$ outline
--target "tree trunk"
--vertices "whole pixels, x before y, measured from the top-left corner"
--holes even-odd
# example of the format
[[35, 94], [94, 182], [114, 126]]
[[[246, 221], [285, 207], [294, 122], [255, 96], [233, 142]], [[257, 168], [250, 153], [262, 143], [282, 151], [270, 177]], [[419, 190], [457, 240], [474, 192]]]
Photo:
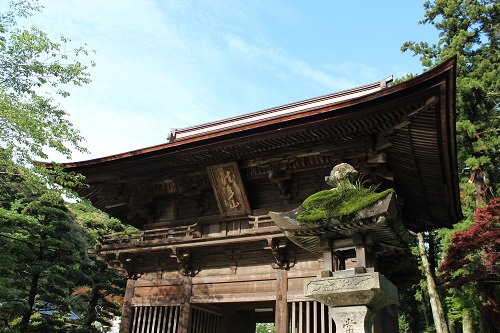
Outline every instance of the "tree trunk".
[[425, 294], [425, 291], [420, 287], [419, 287], [422, 300], [421, 304], [424, 315], [426, 327], [430, 327], [431, 325], [430, 318], [429, 320], [428, 307], [427, 298]]
[[37, 273], [32, 276], [29, 292], [28, 295], [28, 300], [27, 305], [28, 307], [26, 311], [22, 317], [20, 326], [21, 328], [21, 332], [27, 332], [28, 330], [30, 320], [33, 313], [33, 310], [37, 293], [38, 285], [40, 275], [41, 274]]
[[470, 311], [468, 309], [464, 309], [462, 315], [462, 321], [463, 333], [473, 333], [473, 323]]
[[449, 333], [456, 333], [456, 326], [454, 321], [450, 320], [448, 320], [448, 323]]
[[433, 275], [430, 269], [429, 263], [425, 247], [424, 240], [422, 233], [418, 233], [419, 249], [420, 254], [428, 286], [428, 292], [429, 294], [432, 313], [436, 330], [437, 333], [449, 333], [447, 325], [447, 321], [437, 290]]
[[488, 174], [480, 168], [478, 168], [474, 173], [473, 181], [475, 186], [476, 205], [478, 208], [484, 205], [487, 201], [487, 196], [488, 186], [485, 182], [485, 179], [488, 179]]
[[495, 308], [497, 303], [496, 301], [495, 286], [492, 284], [479, 282], [478, 285], [479, 292], [481, 304], [481, 309], [480, 316], [482, 329], [483, 333], [494, 333], [500, 331], [496, 325], [499, 323], [498, 317]]
[[433, 235], [429, 233], [428, 238], [428, 254], [429, 266], [430, 270], [434, 277], [434, 271], [435, 273], [437, 268], [436, 251], [436, 246], [434, 241], [434, 237]]
[[97, 307], [100, 295], [99, 294], [99, 289], [95, 282], [93, 282], [90, 291], [90, 299], [87, 306], [87, 312], [86, 317], [84, 321], [84, 327], [85, 327], [90, 330], [92, 329], [92, 324], [96, 321], [97, 317], [96, 309]]

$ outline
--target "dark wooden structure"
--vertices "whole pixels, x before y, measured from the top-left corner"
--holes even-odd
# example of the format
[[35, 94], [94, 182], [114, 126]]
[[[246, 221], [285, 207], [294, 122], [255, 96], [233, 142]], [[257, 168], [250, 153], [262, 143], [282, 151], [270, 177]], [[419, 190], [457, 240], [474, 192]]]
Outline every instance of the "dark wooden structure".
[[[66, 170], [83, 173], [89, 186], [78, 189], [79, 194], [91, 200], [94, 205], [125, 223], [138, 227], [141, 231], [133, 234], [104, 236], [96, 250], [97, 255], [128, 278], [120, 332], [255, 332], [255, 322], [275, 322], [277, 332], [333, 332], [334, 328], [322, 305], [304, 297], [304, 282], [323, 270], [323, 256], [307, 251], [289, 240], [274, 224], [268, 215], [268, 211], [288, 211], [298, 207], [310, 194], [329, 188], [323, 179], [337, 163], [348, 162], [382, 189], [394, 187], [405, 226], [412, 232], [450, 226], [461, 218], [455, 144], [455, 63], [452, 59], [414, 79], [388, 88], [387, 80], [341, 92], [207, 124], [172, 131], [167, 143], [152, 147], [99, 159], [66, 164]], [[413, 275], [415, 268], [405, 249], [379, 246], [377, 261], [378, 270], [394, 283], [401, 285]]]

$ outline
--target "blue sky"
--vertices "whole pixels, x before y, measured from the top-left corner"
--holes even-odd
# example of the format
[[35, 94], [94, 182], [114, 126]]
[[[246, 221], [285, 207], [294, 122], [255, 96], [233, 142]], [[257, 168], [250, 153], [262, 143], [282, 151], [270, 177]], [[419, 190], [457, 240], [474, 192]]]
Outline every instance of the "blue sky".
[[[418, 24], [424, 15], [423, 1], [401, 0], [318, 1], [228, 0], [192, 1], [186, 0], [41, 0], [44, 11], [29, 19], [29, 23], [38, 26], [55, 38], [61, 34], [72, 39], [71, 47], [86, 43], [88, 48], [97, 52], [90, 57], [98, 64], [91, 70], [92, 84], [73, 89], [69, 98], [60, 100], [61, 105], [70, 115], [70, 119], [87, 140], [84, 144], [91, 151], [91, 155], [74, 154], [73, 161], [102, 157], [164, 143], [171, 128], [180, 128], [238, 115], [318, 96], [377, 81], [391, 75], [400, 77], [408, 73], [420, 74], [422, 70], [419, 60], [408, 53], [402, 53], [399, 48], [407, 40], [436, 42], [438, 35], [434, 27]], [[57, 161], [65, 161], [54, 155]]]

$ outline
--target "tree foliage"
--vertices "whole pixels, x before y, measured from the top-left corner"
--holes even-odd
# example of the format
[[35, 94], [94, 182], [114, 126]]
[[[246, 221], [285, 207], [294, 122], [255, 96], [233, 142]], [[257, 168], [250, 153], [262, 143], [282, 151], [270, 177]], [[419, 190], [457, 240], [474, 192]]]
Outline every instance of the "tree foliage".
[[0, 14], [0, 148], [11, 150], [15, 161], [24, 165], [32, 165], [35, 159], [48, 159], [47, 149], [52, 149], [69, 158], [72, 150], [85, 151], [80, 144], [83, 139], [79, 133], [67, 119], [67, 113], [59, 108], [53, 97], [57, 95], [66, 97], [70, 94], [66, 88], [69, 84], [79, 86], [90, 82], [88, 67], [95, 64], [90, 61], [86, 64], [76, 59], [88, 56], [88, 51], [83, 47], [69, 49], [70, 40], [62, 35], [59, 41], [51, 41], [47, 34], [36, 27], [18, 27], [18, 21], [42, 10], [36, 1], [21, 0], [12, 2], [8, 11]]
[[60, 326], [65, 322], [58, 320], [58, 316], [51, 316], [46, 320], [41, 320], [40, 315], [49, 312], [60, 312], [64, 314], [69, 312], [69, 305], [66, 296], [70, 287], [70, 283], [68, 279], [69, 271], [76, 269], [76, 258], [74, 245], [70, 240], [71, 223], [67, 215], [67, 210], [62, 199], [57, 193], [47, 192], [26, 205], [22, 210], [14, 205], [10, 210], [0, 209], [0, 216], [3, 248], [11, 255], [7, 258], [9, 264], [4, 266], [2, 272], [4, 297], [2, 301], [2, 309], [8, 309], [9, 314], [13, 319], [12, 324], [22, 332], [39, 331], [42, 326], [48, 331]]
[[[36, 160], [48, 158], [50, 149], [70, 158], [72, 150], [85, 151], [81, 144], [83, 139], [67, 118], [68, 114], [56, 104], [56, 97], [69, 97], [69, 86], [90, 83], [89, 66], [94, 66], [85, 47], [70, 48], [71, 41], [62, 35], [56, 42], [36, 26], [26, 27], [18, 23], [43, 10], [36, 0], [17, 0], [11, 2], [9, 10], [0, 14], [0, 246], [1, 250], [0, 281], [0, 331], [19, 332], [98, 332], [106, 331], [119, 309], [125, 282], [88, 252], [94, 247], [98, 233], [122, 231], [123, 225], [86, 203], [66, 204], [59, 194], [47, 189], [40, 179], [40, 172], [47, 176], [47, 171], [38, 167]], [[69, 177], [55, 166], [50, 180], [69, 186], [80, 178]]]
[[[87, 252], [81, 255], [83, 259], [80, 268], [80, 274], [79, 278], [75, 280], [76, 287], [71, 294], [71, 301], [74, 311], [77, 311], [81, 316], [76, 332], [83, 332], [88, 333], [101, 332], [101, 329], [109, 329], [112, 325], [112, 320], [119, 315], [123, 301], [123, 296], [125, 289], [125, 280], [117, 275], [116, 271], [109, 270], [105, 263], [97, 261], [95, 256]], [[97, 243], [97, 239], [100, 234], [105, 234], [124, 231], [126, 227], [122, 224], [117, 219], [111, 218], [106, 214], [91, 206], [90, 202], [80, 202], [82, 203], [71, 204], [69, 208], [74, 215], [79, 226], [83, 228], [86, 232], [86, 249], [93, 249]]]
[[[448, 285], [454, 287], [442, 292], [446, 297], [447, 312], [449, 320], [464, 319], [464, 327], [474, 322], [475, 328], [485, 332], [490, 331], [486, 322], [479, 323], [481, 286], [476, 282], [470, 282], [475, 278], [486, 278], [486, 272], [480, 256], [482, 252], [473, 252], [470, 246], [461, 252], [454, 244], [479, 227], [472, 217], [477, 208], [486, 205], [489, 199], [498, 196], [500, 177], [500, 113], [500, 52], [499, 48], [500, 36], [500, 3], [496, 0], [427, 0], [424, 4], [425, 13], [421, 24], [429, 24], [435, 27], [439, 35], [438, 39], [433, 43], [426, 41], [408, 41], [400, 48], [404, 52], [408, 51], [419, 57], [424, 69], [428, 69], [452, 57], [457, 58], [457, 69], [456, 73], [457, 93], [456, 99], [457, 119], [456, 125], [459, 171], [461, 175], [460, 184], [462, 208], [465, 218], [451, 230], [438, 230], [437, 234], [440, 241], [440, 252], [436, 252], [436, 258], [443, 258], [449, 250], [456, 261], [449, 261], [441, 267], [442, 274]], [[453, 247], [447, 250], [450, 241]], [[429, 244], [429, 249], [435, 248]]]
[[500, 199], [493, 199], [487, 207], [478, 209], [475, 215], [475, 220], [474, 224], [463, 231], [456, 232], [451, 239], [451, 243], [448, 249], [445, 260], [441, 265], [439, 269], [442, 273], [441, 278], [446, 282], [449, 287], [463, 286], [471, 282], [492, 283], [500, 283]]
[[98, 234], [124, 231], [124, 226], [116, 220], [99, 211], [86, 202], [71, 204], [65, 203], [59, 194], [49, 190], [40, 182], [26, 181], [26, 177], [32, 177], [31, 173], [16, 165], [8, 159], [8, 152], [0, 150], [0, 189], [0, 257], [2, 264], [0, 268], [0, 331], [7, 328], [9, 332], [57, 332], [62, 330], [80, 332], [97, 332], [109, 328], [120, 307], [124, 290], [124, 280], [87, 252], [94, 248]]
[[274, 323], [257, 323], [255, 332], [258, 333], [274, 333], [275, 331], [275, 327]]
[[500, 282], [500, 199], [493, 199], [487, 207], [478, 209], [474, 216], [475, 218], [474, 224], [463, 231], [456, 232], [453, 236], [444, 261], [439, 269], [442, 273], [440, 277], [446, 284], [450, 288], [477, 286], [481, 294], [482, 310], [485, 320], [500, 327], [500, 305], [497, 298]]
[[500, 79], [500, 51], [499, 47], [500, 31], [500, 3], [495, 0], [436, 0], [424, 2], [425, 14], [421, 24], [431, 24], [440, 32], [437, 44], [409, 41], [402, 46], [402, 51], [411, 51], [419, 57], [424, 68], [430, 68], [451, 57], [457, 56], [457, 125], [458, 161], [461, 170], [469, 171], [464, 180], [469, 180], [476, 185], [475, 194], [478, 203], [486, 203], [487, 196], [493, 194], [493, 189], [500, 179], [497, 167], [500, 163]]

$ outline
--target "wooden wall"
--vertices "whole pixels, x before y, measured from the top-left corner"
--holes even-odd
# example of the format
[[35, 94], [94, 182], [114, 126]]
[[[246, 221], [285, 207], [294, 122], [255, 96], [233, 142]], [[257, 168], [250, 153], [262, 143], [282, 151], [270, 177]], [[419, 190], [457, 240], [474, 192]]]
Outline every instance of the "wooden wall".
[[[190, 300], [191, 304], [208, 304], [242, 302], [272, 301], [276, 300], [276, 278], [277, 270], [272, 267], [270, 263], [266, 264], [253, 264], [239, 265], [232, 269], [230, 264], [225, 267], [215, 267], [202, 269], [196, 276], [191, 278], [192, 284]], [[183, 295], [183, 282], [182, 275], [177, 271], [170, 272], [157, 272], [144, 274], [136, 281], [132, 306], [167, 305], [180, 305]], [[295, 259], [295, 265], [287, 271], [288, 285], [288, 297], [291, 301], [304, 299], [303, 289], [305, 281], [316, 277], [323, 267], [323, 262], [314, 255], [306, 252], [297, 252]]]

